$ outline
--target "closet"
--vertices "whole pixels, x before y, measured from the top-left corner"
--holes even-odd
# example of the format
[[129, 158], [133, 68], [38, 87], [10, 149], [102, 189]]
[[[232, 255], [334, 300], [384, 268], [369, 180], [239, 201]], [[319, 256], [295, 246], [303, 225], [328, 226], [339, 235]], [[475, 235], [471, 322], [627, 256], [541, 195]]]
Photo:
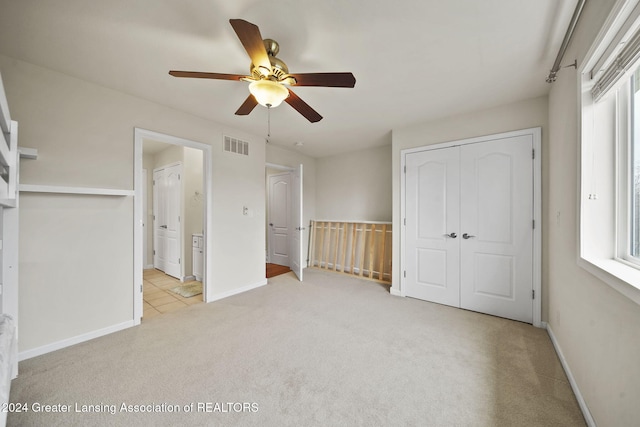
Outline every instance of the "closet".
[[412, 150], [404, 152], [404, 208], [404, 295], [429, 301], [531, 323], [534, 319], [534, 144], [534, 132], [517, 132]]

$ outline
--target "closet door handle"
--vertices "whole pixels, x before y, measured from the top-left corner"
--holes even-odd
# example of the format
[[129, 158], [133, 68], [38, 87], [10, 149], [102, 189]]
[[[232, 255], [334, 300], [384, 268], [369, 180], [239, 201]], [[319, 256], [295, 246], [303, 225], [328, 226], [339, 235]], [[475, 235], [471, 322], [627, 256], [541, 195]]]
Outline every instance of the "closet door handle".
[[462, 237], [465, 239], [475, 238], [477, 236], [466, 234], [468, 233], [464, 233]]
[[457, 236], [458, 235], [454, 232], [453, 232], [449, 234], [445, 234], [445, 236], [451, 238], [455, 239]]
[[161, 225], [160, 228], [166, 229], [169, 227], [166, 225]]

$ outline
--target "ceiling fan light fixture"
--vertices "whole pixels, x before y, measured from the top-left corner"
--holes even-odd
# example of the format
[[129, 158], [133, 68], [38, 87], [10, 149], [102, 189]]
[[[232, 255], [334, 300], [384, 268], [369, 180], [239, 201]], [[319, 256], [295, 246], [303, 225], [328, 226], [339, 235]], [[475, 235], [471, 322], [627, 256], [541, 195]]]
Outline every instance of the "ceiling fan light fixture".
[[270, 80], [261, 80], [255, 81], [249, 84], [249, 90], [259, 104], [266, 107], [271, 108], [279, 106], [289, 95], [288, 89], [281, 84]]

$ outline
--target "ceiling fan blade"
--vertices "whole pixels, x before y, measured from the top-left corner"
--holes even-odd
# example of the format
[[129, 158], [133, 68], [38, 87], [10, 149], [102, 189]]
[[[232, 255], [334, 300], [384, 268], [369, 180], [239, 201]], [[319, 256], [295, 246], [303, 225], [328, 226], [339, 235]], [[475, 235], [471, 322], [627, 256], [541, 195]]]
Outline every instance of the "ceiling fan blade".
[[252, 61], [253, 65], [264, 69], [264, 74], [268, 76], [271, 72], [271, 64], [259, 30], [258, 26], [242, 19], [230, 19], [229, 21]]
[[289, 89], [289, 97], [286, 98], [285, 101], [286, 102], [312, 123], [319, 122], [323, 117], [318, 113], [311, 107], [294, 93], [294, 92]]
[[254, 108], [258, 105], [258, 103], [255, 98], [252, 94], [249, 94], [249, 95], [244, 102], [235, 113], [237, 115], [247, 115], [251, 113]]
[[168, 73], [175, 77], [200, 78], [210, 79], [231, 80], [235, 80], [239, 81], [248, 77], [244, 75], [216, 73], [204, 72], [180, 71], [175, 71], [173, 70]]
[[334, 87], [354, 88], [356, 80], [353, 74], [349, 72], [329, 72], [327, 73], [313, 73], [291, 74], [297, 81], [296, 86], [311, 86]]

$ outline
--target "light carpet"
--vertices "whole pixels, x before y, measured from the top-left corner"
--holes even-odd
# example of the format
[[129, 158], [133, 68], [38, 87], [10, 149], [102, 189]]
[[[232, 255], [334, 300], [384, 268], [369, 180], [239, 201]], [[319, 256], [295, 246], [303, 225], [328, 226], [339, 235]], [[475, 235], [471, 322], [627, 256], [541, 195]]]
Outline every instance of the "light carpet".
[[[12, 384], [11, 401], [24, 403], [30, 408], [35, 404], [66, 405], [72, 413], [43, 412], [9, 413], [7, 425], [34, 426], [178, 426], [394, 426], [582, 426], [585, 422], [546, 332], [530, 325], [407, 298], [390, 296], [385, 285], [307, 268], [303, 285], [290, 273], [272, 278], [266, 286], [209, 304], [200, 304], [154, 318], [139, 326], [21, 362], [20, 375]], [[104, 412], [75, 412], [91, 405]], [[138, 408], [157, 412], [131, 412]]]

